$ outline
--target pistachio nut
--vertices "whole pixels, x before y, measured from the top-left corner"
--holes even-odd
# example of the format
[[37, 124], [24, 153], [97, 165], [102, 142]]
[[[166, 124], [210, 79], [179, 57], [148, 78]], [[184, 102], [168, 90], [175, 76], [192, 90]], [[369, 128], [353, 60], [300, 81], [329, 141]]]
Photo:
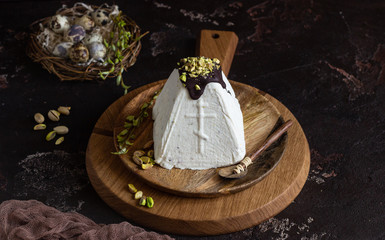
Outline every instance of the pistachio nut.
[[143, 197], [139, 199], [139, 205], [144, 206], [146, 205], [146, 198], [144, 195]]
[[36, 113], [34, 116], [35, 121], [40, 124], [44, 122], [45, 118], [44, 117], [41, 113]]
[[54, 110], [50, 110], [48, 113], [48, 118], [53, 121], [59, 121], [60, 119], [60, 113], [58, 111]]
[[142, 165], [143, 163], [143, 162], [140, 158], [140, 157], [134, 155], [133, 157], [132, 157], [134, 162], [138, 165]]
[[147, 197], [146, 200], [146, 205], [148, 208], [152, 208], [154, 205], [154, 199], [153, 201], [152, 197]]
[[58, 112], [65, 115], [69, 115], [70, 113], [70, 111], [71, 107], [62, 106], [58, 106], [60, 107], [57, 109]]
[[46, 136], [46, 140], [49, 141], [50, 141], [55, 138], [56, 134], [56, 132], [54, 131], [49, 132]]
[[134, 194], [138, 191], [137, 190], [133, 184], [128, 184], [129, 191]]
[[135, 199], [139, 199], [143, 197], [143, 192], [141, 191], [137, 191], [134, 196]]
[[150, 168], [153, 167], [153, 164], [149, 163], [145, 164], [140, 165], [143, 167], [141, 168], [145, 170]]
[[139, 158], [143, 161], [142, 162], [146, 164], [151, 162], [151, 161], [150, 157], [144, 156], [143, 156]]
[[145, 152], [142, 150], [138, 150], [134, 152], [133, 155], [136, 156], [141, 157], [145, 155]]
[[68, 133], [69, 131], [68, 127], [64, 126], [58, 126], [52, 129], [58, 134], [63, 135]]
[[59, 145], [60, 144], [64, 141], [64, 137], [63, 136], [59, 138], [58, 138], [55, 143], [55, 145]]
[[46, 125], [41, 123], [36, 125], [35, 125], [33, 129], [36, 130], [42, 130], [46, 129]]
[[154, 142], [155, 141], [152, 140], [148, 141], [148, 142], [144, 144], [143, 148], [146, 149], [152, 147], [152, 146]]
[[150, 150], [147, 152], [147, 156], [151, 158], [153, 158], [154, 154], [154, 150]]

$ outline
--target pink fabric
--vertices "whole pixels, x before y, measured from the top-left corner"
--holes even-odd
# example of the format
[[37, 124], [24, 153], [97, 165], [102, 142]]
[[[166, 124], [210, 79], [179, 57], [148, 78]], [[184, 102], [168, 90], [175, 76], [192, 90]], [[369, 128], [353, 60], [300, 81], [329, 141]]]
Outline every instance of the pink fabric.
[[11, 239], [15, 240], [20, 239], [26, 240], [45, 239], [63, 239], [96, 240], [102, 240], [106, 239], [120, 240], [133, 239], [137, 240], [151, 239], [155, 240], [162, 239], [168, 240], [173, 238], [166, 235], [162, 235], [154, 232], [148, 232], [141, 228], [134, 226], [127, 222], [123, 222], [119, 224], [101, 225], [97, 224], [83, 215], [73, 212], [64, 213], [35, 200], [24, 201], [14, 200], [9, 200], [0, 204], [0, 239]]

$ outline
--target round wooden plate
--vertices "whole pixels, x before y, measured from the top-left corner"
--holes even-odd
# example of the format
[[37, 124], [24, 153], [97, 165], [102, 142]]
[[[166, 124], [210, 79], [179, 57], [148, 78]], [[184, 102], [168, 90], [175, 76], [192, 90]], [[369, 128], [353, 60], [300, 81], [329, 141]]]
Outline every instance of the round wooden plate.
[[[191, 197], [216, 197], [241, 191], [255, 184], [260, 181], [271, 172], [278, 163], [282, 156], [287, 143], [287, 135], [285, 135], [259, 157], [255, 164], [251, 165], [248, 169], [248, 173], [245, 177], [238, 179], [227, 179], [221, 178], [218, 174], [220, 168], [203, 170], [185, 170], [174, 168], [169, 170], [156, 165], [150, 169], [144, 170], [133, 162], [132, 157], [134, 151], [141, 150], [146, 143], [152, 140], [153, 124], [152, 116], [150, 110], [150, 115], [135, 132], [136, 137], [134, 143], [129, 149], [128, 153], [123, 155], [119, 155], [126, 167], [144, 181], [149, 184], [158, 189], [182, 196]], [[244, 126], [246, 146], [246, 155], [249, 156], [257, 150], [272, 131], [274, 129], [280, 126], [283, 122], [279, 112], [271, 102], [252, 88], [246, 85], [237, 85], [233, 83], [235, 93], [239, 101], [244, 119]], [[123, 127], [126, 117], [130, 115], [136, 116], [140, 110], [140, 105], [151, 100], [155, 93], [160, 91], [165, 82], [159, 82], [159, 84], [146, 89], [128, 102], [115, 121], [114, 138], [124, 129]], [[115, 140], [116, 151], [118, 151], [117, 144]]]
[[[293, 119], [293, 126], [289, 129], [286, 148], [278, 166], [266, 177], [257, 184], [237, 193], [222, 196], [215, 198], [194, 198], [178, 196], [153, 188], [126, 168], [119, 157], [110, 153], [115, 150], [113, 140], [113, 131], [116, 118], [129, 101], [146, 89], [159, 84], [159, 82], [155, 82], [132, 91], [114, 102], [102, 115], [97, 122], [90, 137], [86, 153], [86, 167], [91, 182], [96, 191], [104, 201], [116, 211], [136, 223], [159, 231], [176, 234], [191, 235], [218, 235], [242, 230], [256, 225], [277, 214], [290, 204], [299, 193], [307, 179], [310, 163], [310, 154], [307, 140], [299, 123], [285, 106], [269, 95], [249, 86], [232, 81], [233, 88], [246, 87], [265, 96], [279, 111], [284, 120]], [[127, 183], [132, 183], [146, 195], [153, 197], [155, 203], [154, 207], [150, 209], [139, 205], [127, 188]]]

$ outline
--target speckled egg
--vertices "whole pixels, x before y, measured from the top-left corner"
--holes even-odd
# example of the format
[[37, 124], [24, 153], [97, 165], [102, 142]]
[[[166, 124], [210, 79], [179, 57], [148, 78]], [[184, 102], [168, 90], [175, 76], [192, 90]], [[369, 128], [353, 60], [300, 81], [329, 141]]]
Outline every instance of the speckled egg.
[[92, 58], [96, 60], [103, 59], [105, 57], [107, 50], [105, 46], [101, 43], [97, 42], [92, 42], [92, 43], [88, 45], [90, 56]]
[[85, 30], [82, 26], [78, 25], [73, 25], [68, 31], [66, 36], [68, 40], [73, 42], [76, 43], [80, 41], [84, 38], [86, 34]]
[[52, 53], [53, 53], [53, 55], [64, 58], [67, 58], [69, 54], [69, 50], [73, 45], [73, 43], [71, 42], [63, 42], [58, 44], [57, 44], [54, 49]]
[[96, 25], [103, 26], [110, 22], [109, 13], [107, 11], [101, 10], [97, 10], [93, 12], [92, 11], [91, 15], [93, 19], [96, 24]]
[[56, 15], [52, 17], [49, 23], [49, 27], [55, 32], [58, 33], [62, 33], [67, 31], [70, 27], [70, 25], [68, 21], [67, 17], [60, 15]]
[[89, 59], [89, 52], [86, 46], [85, 47], [82, 43], [78, 43], [74, 45], [69, 49], [69, 57], [73, 62], [78, 63], [84, 63], [88, 61]]
[[94, 42], [97, 42], [101, 43], [103, 42], [103, 38], [101, 34], [97, 33], [92, 33], [94, 34], [89, 34], [83, 39], [83, 43], [86, 45], [88, 45]]
[[78, 25], [82, 26], [86, 31], [90, 31], [95, 25], [95, 24], [91, 17], [87, 15], [85, 15], [80, 18], [78, 18], [75, 20], [75, 24]]

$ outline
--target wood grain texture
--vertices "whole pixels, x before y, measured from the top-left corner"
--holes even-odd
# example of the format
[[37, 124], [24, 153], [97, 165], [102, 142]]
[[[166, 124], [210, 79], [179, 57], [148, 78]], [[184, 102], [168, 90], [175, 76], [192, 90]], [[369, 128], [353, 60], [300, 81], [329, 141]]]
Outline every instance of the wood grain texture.
[[[118, 157], [110, 154], [114, 149], [113, 138], [112, 134], [116, 118], [127, 103], [138, 94], [149, 87], [156, 86], [160, 82], [156, 82], [130, 92], [113, 103], [102, 115], [96, 124], [93, 132], [90, 137], [86, 153], [86, 167], [92, 185], [103, 200], [116, 211], [136, 223], [159, 231], [177, 234], [192, 235], [218, 235], [237, 231], [254, 226], [277, 214], [289, 205], [299, 193], [307, 179], [310, 163], [310, 156], [309, 147], [301, 126], [289, 110], [274, 98], [267, 94], [263, 95], [277, 107], [284, 120], [292, 119], [294, 123], [288, 133], [288, 142], [283, 156], [279, 164], [269, 175], [256, 185], [237, 193], [215, 198], [190, 198], [173, 195], [156, 189], [146, 184], [134, 174], [127, 170]], [[151, 209], [139, 206], [127, 188], [127, 183], [132, 183], [148, 196], [152, 196], [155, 201], [155, 206]], [[231, 82], [235, 89], [245, 84]]]
[[196, 53], [197, 56], [203, 56], [211, 58], [218, 58], [221, 63], [222, 70], [226, 76], [228, 76], [237, 45], [238, 41], [237, 35], [233, 32], [228, 31], [206, 30], [201, 30], [200, 35], [197, 42]]
[[[130, 147], [127, 154], [119, 156], [127, 168], [148, 184], [158, 189], [182, 196], [189, 197], [216, 197], [238, 192], [247, 188], [259, 182], [277, 165], [283, 154], [287, 143], [287, 138], [284, 137], [261, 155], [257, 162], [248, 169], [249, 173], [243, 178], [230, 180], [221, 178], [218, 173], [221, 168], [202, 170], [185, 170], [174, 168], [169, 170], [156, 165], [150, 169], [144, 170], [133, 162], [132, 157], [134, 151], [141, 150], [146, 143], [152, 140], [153, 124], [152, 116], [150, 110], [150, 115], [140, 126], [134, 133], [136, 137], [134, 145]], [[273, 130], [282, 123], [279, 112], [272, 103], [256, 91], [256, 89], [246, 85], [233, 84], [235, 93], [238, 98], [244, 118], [244, 127], [246, 146], [246, 156], [250, 156], [258, 149]], [[137, 95], [122, 109], [115, 122], [114, 135], [114, 139], [124, 129], [123, 127], [126, 117], [130, 115], [136, 116], [140, 110], [138, 107], [144, 103], [150, 101], [155, 93], [160, 91], [163, 86], [163, 82], [159, 82], [159, 84], [145, 89]], [[116, 151], [118, 151], [117, 144], [115, 140]]]

